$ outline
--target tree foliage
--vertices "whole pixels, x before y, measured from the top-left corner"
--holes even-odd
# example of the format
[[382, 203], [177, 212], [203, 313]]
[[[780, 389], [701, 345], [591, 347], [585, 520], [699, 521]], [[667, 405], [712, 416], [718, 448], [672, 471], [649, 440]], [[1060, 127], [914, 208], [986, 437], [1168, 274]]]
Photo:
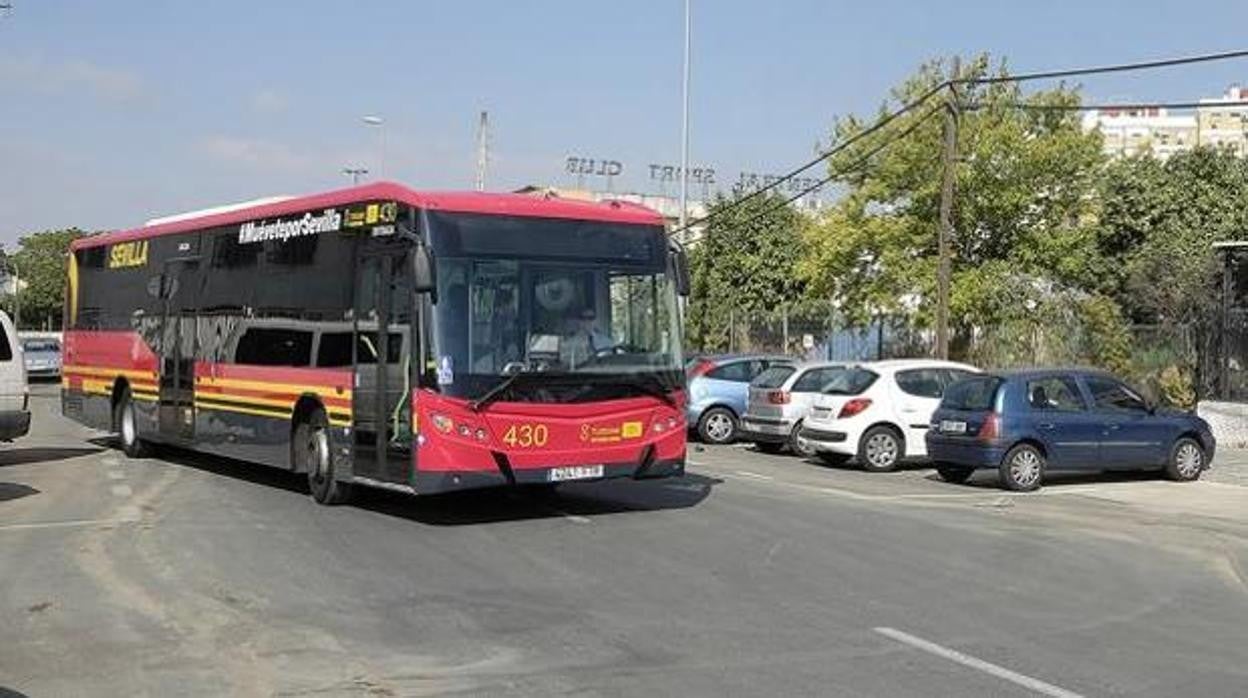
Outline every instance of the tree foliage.
[[[1081, 287], [1096, 275], [1096, 241], [1090, 192], [1102, 161], [1100, 136], [1083, 132], [1076, 117], [1065, 112], [1016, 109], [1015, 104], [1070, 104], [1078, 102], [1078, 93], [1063, 87], [1024, 96], [1015, 84], [960, 87], [959, 156], [955, 166], [956, 190], [952, 243], [951, 324], [965, 339], [978, 327], [1005, 323], [1029, 314], [1059, 289]], [[934, 321], [943, 129], [939, 100], [934, 100], [844, 151], [830, 162], [831, 173], [839, 174], [861, 159], [866, 150], [912, 126], [917, 130], [886, 148], [863, 167], [842, 177], [848, 192], [818, 224], [810, 228], [809, 255], [799, 267], [815, 293], [838, 296], [851, 319], [864, 320], [876, 312], [906, 316], [916, 325], [930, 327]], [[933, 61], [893, 92], [895, 103], [912, 102], [951, 76], [948, 65]], [[834, 142], [842, 142], [882, 119], [889, 107], [886, 103], [875, 119], [842, 118], [834, 124]], [[964, 67], [958, 77], [977, 77], [989, 74], [989, 58], [982, 56]]]
[[22, 287], [20, 291], [21, 319], [24, 327], [39, 327], [47, 320], [55, 329], [60, 326], [63, 310], [66, 261], [70, 243], [85, 234], [76, 228], [36, 232], [20, 238], [17, 251], [10, 256], [19, 273]]
[[1100, 191], [1101, 204], [1098, 229], [1098, 250], [1104, 261], [1107, 291], [1115, 295], [1133, 320], [1151, 323], [1186, 323], [1206, 319], [1217, 301], [1218, 268], [1211, 246], [1215, 241], [1242, 239], [1248, 227], [1248, 161], [1228, 150], [1204, 147], [1173, 155], [1163, 162], [1150, 156], [1121, 159], [1106, 166]]
[[688, 334], [691, 346], [705, 350], [727, 349], [730, 317], [734, 312], [740, 318], [761, 314], [797, 301], [804, 296], [803, 284], [796, 274], [796, 265], [803, 255], [805, 218], [778, 195], [761, 195], [744, 202], [720, 196], [707, 211], [710, 219], [701, 239], [691, 249], [692, 295], [688, 312]]

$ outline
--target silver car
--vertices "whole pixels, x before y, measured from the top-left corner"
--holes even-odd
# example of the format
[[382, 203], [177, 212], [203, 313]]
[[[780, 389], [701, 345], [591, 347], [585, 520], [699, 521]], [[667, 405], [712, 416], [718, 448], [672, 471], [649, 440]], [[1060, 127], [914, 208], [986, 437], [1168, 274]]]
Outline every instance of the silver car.
[[793, 453], [806, 457], [814, 454], [807, 442], [798, 436], [802, 423], [816, 398], [845, 371], [852, 365], [840, 362], [819, 362], [788, 366], [773, 366], [762, 373], [751, 383], [746, 412], [741, 420], [740, 440], [754, 443], [758, 449], [767, 452], [778, 452], [787, 445]]

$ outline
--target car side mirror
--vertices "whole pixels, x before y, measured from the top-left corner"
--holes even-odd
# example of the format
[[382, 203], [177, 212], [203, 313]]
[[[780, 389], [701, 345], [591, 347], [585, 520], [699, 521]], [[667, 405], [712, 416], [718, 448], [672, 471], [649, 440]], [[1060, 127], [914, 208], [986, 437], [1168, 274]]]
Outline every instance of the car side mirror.
[[433, 304], [437, 302], [437, 293], [436, 274], [433, 256], [427, 245], [418, 244], [409, 256], [412, 287], [416, 293], [428, 293]]
[[680, 246], [675, 246], [672, 251], [672, 261], [675, 277], [674, 281], [677, 293], [682, 297], [686, 297], [690, 295], [692, 283], [687, 252]]

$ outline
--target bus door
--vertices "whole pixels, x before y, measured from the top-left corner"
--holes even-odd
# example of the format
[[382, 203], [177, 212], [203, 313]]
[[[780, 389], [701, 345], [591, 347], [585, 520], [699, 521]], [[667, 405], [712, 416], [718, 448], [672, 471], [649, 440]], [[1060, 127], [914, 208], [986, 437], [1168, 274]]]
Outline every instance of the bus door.
[[161, 323], [159, 397], [159, 430], [163, 437], [175, 440], [190, 440], [194, 434], [193, 394], [195, 346], [195, 291], [193, 279], [198, 268], [198, 257], [167, 260], [163, 270], [163, 303]]
[[354, 474], [390, 483], [409, 484], [412, 472], [410, 418], [408, 398], [411, 392], [410, 344], [412, 340], [413, 302], [405, 271], [406, 247], [374, 241], [364, 242], [356, 265], [355, 316], [355, 358], [356, 384], [353, 391]]

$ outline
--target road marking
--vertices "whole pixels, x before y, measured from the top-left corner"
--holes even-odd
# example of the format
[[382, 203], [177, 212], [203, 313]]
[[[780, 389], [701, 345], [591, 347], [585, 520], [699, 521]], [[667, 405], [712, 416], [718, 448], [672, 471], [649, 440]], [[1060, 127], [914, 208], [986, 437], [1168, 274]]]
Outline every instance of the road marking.
[[107, 472], [108, 479], [113, 480], [120, 480], [125, 479], [126, 476], [125, 473], [118, 471], [112, 470]]
[[875, 627], [874, 631], [896, 641], [1013, 683], [1043, 695], [1055, 698], [1083, 698], [1082, 695], [1016, 672], [986, 661], [937, 644], [892, 628], [884, 627]]
[[88, 527], [136, 523], [139, 519], [136, 513], [133, 517], [125, 515], [124, 511], [121, 517], [113, 519], [100, 519], [74, 520], [18, 524], [0, 525], [0, 531], [14, 531], [44, 529]]
[[739, 470], [738, 469], [737, 474], [748, 478], [767, 481], [771, 481], [775, 479], [774, 477], [749, 471]]
[[121, 484], [111, 486], [111, 492], [114, 496], [121, 497], [128, 497], [132, 495], [133, 491], [129, 485]]

